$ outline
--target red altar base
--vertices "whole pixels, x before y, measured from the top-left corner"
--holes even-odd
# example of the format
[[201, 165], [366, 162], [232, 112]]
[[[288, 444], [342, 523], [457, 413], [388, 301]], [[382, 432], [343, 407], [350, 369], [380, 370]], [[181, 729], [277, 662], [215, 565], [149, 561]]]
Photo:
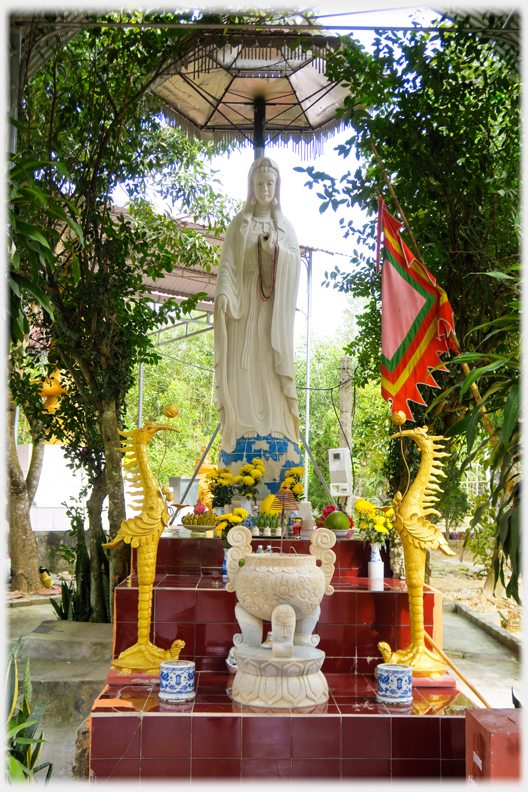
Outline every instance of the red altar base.
[[233, 675], [202, 671], [197, 673], [196, 696], [192, 701], [177, 704], [159, 701], [159, 686], [107, 686], [94, 705], [91, 718], [91, 768], [96, 780], [141, 779], [274, 779], [283, 780], [307, 778], [351, 779], [356, 778], [380, 779], [427, 778], [442, 779], [465, 778], [465, 709], [474, 705], [457, 689], [413, 689], [413, 705], [390, 707], [377, 702], [373, 676], [346, 674], [326, 674], [331, 696], [327, 703], [313, 707], [277, 710], [250, 707], [233, 702], [228, 693]]
[[[475, 705], [454, 687], [449, 674], [435, 687], [413, 687], [413, 705], [389, 707], [376, 701], [375, 668], [382, 660], [376, 645], [386, 640], [393, 649], [404, 648], [410, 643], [408, 597], [404, 581], [385, 578], [382, 592], [370, 590], [366, 572], [369, 551], [356, 541], [337, 541], [333, 596], [324, 598], [316, 631], [321, 639], [319, 647], [327, 654], [322, 668], [330, 688], [329, 702], [312, 708], [264, 709], [237, 704], [228, 696], [233, 677], [227, 672], [226, 658], [239, 628], [234, 615], [236, 594], [212, 586], [211, 573], [220, 569], [224, 552], [219, 539], [162, 539], [159, 546], [152, 619], [151, 641], [167, 650], [176, 638], [186, 642], [180, 657], [196, 662], [196, 699], [178, 705], [158, 700], [159, 684], [155, 678], [125, 677], [110, 671], [107, 686], [92, 709], [90, 766], [96, 779], [145, 778], [223, 779], [242, 778], [296, 779], [301, 778], [465, 778], [465, 710]], [[114, 657], [137, 640], [137, 578], [133, 574], [130, 583], [119, 584], [115, 593]], [[425, 628], [441, 646], [441, 594], [428, 586], [424, 593]], [[284, 551], [308, 552], [309, 541], [293, 540], [284, 543]], [[272, 625], [264, 623], [263, 639]], [[277, 547], [280, 540], [263, 540]]]

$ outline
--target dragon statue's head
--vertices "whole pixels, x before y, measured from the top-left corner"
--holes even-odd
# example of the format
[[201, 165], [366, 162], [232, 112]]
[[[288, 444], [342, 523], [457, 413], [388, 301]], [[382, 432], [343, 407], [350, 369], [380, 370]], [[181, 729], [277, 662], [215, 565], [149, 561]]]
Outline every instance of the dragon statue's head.
[[411, 429], [401, 430], [391, 436], [391, 439], [395, 439], [399, 437], [410, 437], [415, 438], [419, 437], [424, 438], [428, 436], [429, 428], [425, 425], [422, 427], [415, 427]]
[[152, 439], [156, 433], [162, 430], [179, 431], [176, 427], [168, 424], [163, 424], [152, 421], [146, 420], [143, 426], [138, 430], [137, 437], [137, 443], [148, 444]]

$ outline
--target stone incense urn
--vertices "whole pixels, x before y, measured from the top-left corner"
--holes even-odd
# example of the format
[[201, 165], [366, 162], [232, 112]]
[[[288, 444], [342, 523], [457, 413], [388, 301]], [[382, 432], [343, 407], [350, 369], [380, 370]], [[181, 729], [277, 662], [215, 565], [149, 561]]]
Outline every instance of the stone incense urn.
[[[315, 530], [311, 536], [310, 554], [252, 554], [251, 533], [246, 527], [236, 526], [229, 533], [227, 538], [232, 548], [227, 552], [228, 591], [235, 591], [238, 601], [234, 610], [242, 633], [234, 636], [234, 655], [238, 669], [233, 683], [232, 696], [236, 701], [253, 706], [272, 707], [310, 706], [328, 701], [328, 686], [321, 669], [325, 654], [316, 648], [320, 637], [312, 633], [320, 616], [320, 604], [324, 595], [331, 595], [334, 590], [330, 584], [334, 571], [335, 554], [331, 549], [336, 540], [333, 532], [324, 528]], [[272, 646], [262, 646], [264, 620], [272, 621]]]

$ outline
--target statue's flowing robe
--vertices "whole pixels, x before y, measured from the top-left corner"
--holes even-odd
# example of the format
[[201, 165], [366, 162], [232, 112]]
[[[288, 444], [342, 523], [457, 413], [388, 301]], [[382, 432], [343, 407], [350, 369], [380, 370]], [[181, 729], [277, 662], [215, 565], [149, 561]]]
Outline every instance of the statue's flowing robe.
[[[227, 230], [220, 260], [216, 285], [214, 318], [216, 387], [217, 405], [222, 432], [222, 449], [228, 453], [234, 450], [237, 440], [249, 431], [265, 437], [272, 432], [280, 432], [296, 443], [299, 439], [299, 415], [295, 381], [293, 343], [294, 321], [300, 269], [300, 250], [292, 224], [278, 211], [275, 219], [279, 248], [273, 293], [268, 302], [262, 301], [260, 294], [256, 242], [258, 234], [253, 228], [251, 212], [242, 211], [234, 219]], [[267, 266], [263, 292], [268, 295], [271, 283], [271, 257], [262, 250], [261, 254], [263, 266]], [[217, 309], [219, 295], [227, 296], [227, 309], [225, 314]]]

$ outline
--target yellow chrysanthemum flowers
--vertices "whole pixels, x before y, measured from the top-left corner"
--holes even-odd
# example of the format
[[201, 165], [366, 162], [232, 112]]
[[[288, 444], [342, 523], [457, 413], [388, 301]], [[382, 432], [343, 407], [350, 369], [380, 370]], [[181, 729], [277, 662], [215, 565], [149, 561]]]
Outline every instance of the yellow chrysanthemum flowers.
[[359, 520], [359, 529], [362, 534], [363, 541], [385, 545], [385, 538], [393, 528], [390, 517], [394, 513], [392, 508], [386, 512], [382, 509], [378, 509], [374, 504], [362, 498], [355, 501], [355, 510]]
[[363, 499], [358, 499], [355, 503], [355, 510], [360, 513], [361, 512], [373, 513], [376, 511], [376, 507], [371, 503]]
[[304, 467], [295, 467], [290, 469], [290, 473], [297, 475], [302, 477], [304, 474]]

